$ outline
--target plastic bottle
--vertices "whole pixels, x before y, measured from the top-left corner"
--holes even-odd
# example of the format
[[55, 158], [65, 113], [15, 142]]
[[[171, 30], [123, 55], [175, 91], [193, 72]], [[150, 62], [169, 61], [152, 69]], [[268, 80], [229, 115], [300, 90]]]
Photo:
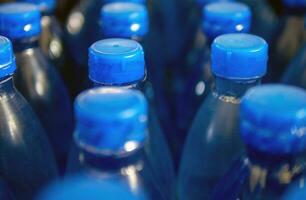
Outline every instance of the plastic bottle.
[[18, 0], [19, 2], [30, 3], [34, 4], [39, 7], [39, 9], [42, 15], [41, 20], [42, 30], [40, 40], [40, 45], [43, 52], [47, 58], [54, 62], [55, 67], [59, 67], [59, 70], [63, 70], [64, 64], [64, 47], [62, 39], [63, 35], [61, 28], [58, 21], [57, 20], [54, 15], [55, 10], [56, 6], [57, 0]]
[[238, 133], [238, 118], [240, 101], [247, 89], [259, 84], [266, 71], [268, 47], [267, 43], [261, 38], [253, 35], [245, 34], [228, 34], [217, 37], [212, 44], [212, 71], [215, 76], [215, 88], [205, 100], [198, 112], [190, 130], [184, 149], [178, 179], [178, 193], [180, 199], [207, 199], [211, 197], [212, 191], [215, 185], [224, 174], [231, 162], [238, 157], [244, 152], [243, 146]]
[[286, 71], [282, 79], [282, 82], [286, 84], [292, 85], [306, 89], [306, 44], [304, 44], [304, 45], [298, 53], [292, 60], [288, 66]]
[[271, 200], [282, 199], [282, 197], [290, 187], [295, 185], [295, 181], [299, 186], [299, 192], [305, 190], [304, 182], [305, 176], [305, 165], [306, 139], [305, 135], [306, 119], [306, 93], [303, 89], [282, 85], [263, 85], [251, 89], [247, 92], [242, 101], [240, 115], [240, 132], [247, 150], [247, 156], [242, 157], [243, 162], [237, 163], [231, 167], [226, 176], [215, 189], [215, 194], [213, 199], [227, 199], [231, 200], [238, 199], [267, 199]]
[[[124, 88], [106, 87], [99, 87], [82, 93], [77, 98], [75, 104], [75, 109], [77, 125], [74, 135], [75, 142], [77, 149], [74, 153], [74, 157], [78, 161], [73, 163], [73, 167], [76, 172], [84, 171], [89, 175], [93, 176], [97, 179], [116, 180], [127, 184], [134, 194], [144, 190], [149, 195], [150, 199], [170, 199], [167, 189], [156, 174], [156, 170], [149, 160], [145, 143], [149, 142], [147, 124], [147, 102], [142, 94], [137, 91]], [[159, 163], [163, 163], [162, 159]]]
[[60, 182], [55, 183], [51, 185], [42, 192], [35, 200], [66, 200], [70, 199], [77, 200], [83, 200], [87, 199], [94, 200], [120, 200], [118, 199], [127, 200], [148, 200], [144, 193], [139, 192], [137, 195], [133, 194], [131, 190], [127, 185], [116, 180], [103, 180], [96, 179], [97, 177], [86, 176], [80, 175], [70, 177]]
[[149, 21], [149, 14], [147, 9], [144, 5], [133, 3], [119, 2], [117, 3], [112, 3], [106, 4], [102, 7], [100, 15], [101, 27], [101, 31], [103, 38], [126, 38], [135, 40], [142, 44], [146, 52], [147, 80], [144, 87], [144, 91], [150, 102], [151, 107], [154, 107], [154, 111], [164, 130], [165, 135], [170, 143], [173, 136], [169, 130], [168, 124], [172, 124], [169, 119], [170, 117], [162, 90], [162, 82], [159, 69], [163, 64], [164, 60], [161, 57], [159, 53], [154, 52], [154, 47], [148, 42]]
[[250, 31], [251, 17], [251, 10], [245, 5], [240, 3], [230, 2], [221, 2], [217, 3], [207, 4], [203, 9], [202, 24], [203, 36], [206, 40], [205, 44], [196, 47], [189, 53], [186, 70], [181, 76], [181, 81], [184, 85], [181, 90], [177, 85], [178, 91], [176, 97], [177, 101], [176, 110], [177, 110], [176, 119], [178, 127], [176, 139], [177, 141], [177, 150], [181, 152], [189, 129], [196, 114], [206, 96], [210, 93], [213, 82], [213, 76], [211, 72], [210, 55], [211, 48], [210, 46], [212, 42], [217, 36], [228, 33], [246, 33]]
[[271, 48], [269, 69], [267, 75], [264, 80], [264, 82], [279, 82], [284, 74], [286, 68], [292, 59], [298, 52], [301, 47], [305, 41], [306, 32], [304, 26], [304, 16], [306, 12], [306, 0], [282, 0], [284, 9], [282, 14], [280, 18], [280, 24], [274, 39], [271, 43]]
[[[143, 88], [147, 89], [144, 82], [145, 78], [145, 68], [144, 53], [141, 45], [136, 41], [125, 39], [106, 39], [97, 42], [92, 45], [89, 50], [89, 77], [95, 87], [108, 87], [110, 86], [120, 88], [131, 88], [143, 90]], [[150, 138], [146, 146], [146, 152], [156, 174], [156, 177], [164, 187], [165, 191], [167, 191], [169, 199], [173, 195], [175, 174], [170, 152], [161, 128], [158, 120], [154, 106], [152, 103], [152, 98], [150, 95], [150, 91], [144, 91], [149, 102], [149, 112], [148, 125]], [[75, 160], [75, 156], [71, 160]]]
[[0, 168], [1, 176], [9, 186], [16, 197], [16, 199], [25, 200], [31, 200], [33, 197], [43, 186], [57, 177], [57, 171], [53, 153], [52, 153], [50, 144], [40, 123], [30, 106], [22, 96], [16, 89], [13, 82], [13, 75], [16, 69], [15, 58], [11, 43], [7, 38], [0, 36], [0, 75], [1, 79], [0, 86], [0, 111], [1, 115], [0, 136]]
[[71, 105], [68, 93], [64, 84], [53, 65], [47, 60], [38, 44], [41, 30], [40, 17], [40, 13], [35, 5], [24, 3], [9, 3], [0, 5], [0, 33], [12, 40], [16, 57], [17, 69], [16, 75], [14, 79], [16, 86], [31, 105], [38, 116], [48, 136], [56, 156], [60, 169], [64, 169], [65, 162], [72, 138], [73, 126], [73, 118]]

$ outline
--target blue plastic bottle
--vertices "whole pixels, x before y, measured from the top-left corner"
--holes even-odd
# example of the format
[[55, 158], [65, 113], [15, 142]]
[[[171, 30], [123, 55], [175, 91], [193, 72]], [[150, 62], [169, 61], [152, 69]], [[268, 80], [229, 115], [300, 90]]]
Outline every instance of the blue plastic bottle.
[[213, 82], [213, 76], [211, 71], [210, 56], [210, 46], [212, 42], [217, 36], [228, 33], [246, 33], [250, 30], [251, 18], [251, 10], [245, 5], [240, 3], [228, 2], [224, 3], [220, 2], [206, 5], [203, 9], [202, 24], [202, 29], [206, 39], [204, 46], [200, 46], [189, 53], [187, 63], [188, 67], [187, 71], [182, 74], [183, 81], [186, 80], [183, 88], [181, 92], [179, 90], [177, 100], [178, 98], [176, 119], [178, 127], [178, 136], [174, 137], [178, 140], [177, 147], [181, 152], [188, 131], [195, 116], [206, 96], [210, 93]]
[[142, 4], [118, 2], [119, 3], [112, 3], [106, 4], [102, 7], [100, 15], [102, 38], [124, 38], [136, 40], [142, 44], [146, 52], [147, 80], [144, 85], [144, 92], [149, 99], [151, 107], [154, 107], [154, 113], [160, 117], [158, 117], [166, 134], [167, 139], [171, 145], [171, 140], [173, 137], [169, 130], [170, 128], [168, 124], [171, 124], [169, 119], [170, 117], [162, 90], [163, 90], [162, 85], [163, 86], [160, 74], [161, 73], [160, 68], [163, 64], [164, 60], [159, 53], [154, 52], [156, 48], [152, 46], [148, 39], [149, 23], [149, 14], [147, 8]]
[[[128, 184], [130, 188], [136, 195], [138, 191], [145, 190], [151, 199], [171, 199], [169, 192], [157, 173], [155, 166], [151, 164], [146, 143], [151, 141], [148, 136], [147, 117], [147, 102], [142, 94], [137, 91], [124, 88], [106, 87], [99, 87], [82, 93], [76, 100], [75, 105], [75, 109], [77, 125], [74, 135], [75, 142], [77, 149], [74, 153], [74, 157], [73, 170], [79, 171], [83, 171], [97, 179], [113, 179]], [[170, 170], [168, 175], [162, 178], [168, 179], [171, 174]], [[161, 166], [166, 161], [160, 160]]]
[[304, 27], [304, 16], [306, 12], [306, 0], [282, 0], [284, 9], [283, 13], [280, 20], [281, 20], [279, 27], [277, 31], [278, 34], [274, 36], [274, 40], [272, 41], [270, 46], [271, 48], [269, 69], [266, 78], [265, 76], [264, 82], [276, 82], [280, 81], [288, 65], [293, 58], [298, 52], [302, 46], [305, 41], [304, 36], [305, 38], [306, 31]]
[[133, 194], [130, 188], [126, 184], [121, 182], [117, 180], [100, 180], [95, 177], [79, 175], [78, 176], [70, 177], [63, 181], [55, 183], [51, 185], [42, 192], [35, 200], [87, 200], [85, 199], [92, 200], [149, 200], [142, 191], [136, 194]]
[[34, 4], [39, 7], [39, 11], [40, 10], [42, 15], [41, 20], [42, 30], [40, 40], [40, 45], [43, 52], [47, 58], [54, 62], [55, 67], [57, 67], [62, 71], [65, 66], [64, 65], [64, 47], [62, 39], [63, 35], [61, 28], [57, 20], [54, 15], [55, 10], [56, 6], [57, 0], [18, 0], [19, 2], [30, 3]]
[[24, 3], [9, 3], [0, 5], [0, 33], [12, 40], [18, 68], [14, 79], [16, 86], [31, 105], [38, 116], [47, 134], [52, 145], [60, 168], [64, 169], [65, 162], [71, 141], [73, 129], [73, 119], [72, 110], [68, 93], [59, 75], [53, 65], [46, 59], [38, 45], [38, 40], [40, 36], [41, 29], [40, 20], [41, 20], [39, 11], [36, 6]]
[[[96, 42], [89, 48], [89, 77], [95, 87], [101, 87], [110, 86], [118, 88], [129, 88], [140, 89], [145, 93], [149, 103], [149, 116], [148, 120], [149, 136], [149, 140], [146, 146], [146, 150], [150, 163], [151, 163], [156, 174], [156, 179], [159, 180], [165, 190], [168, 194], [168, 199], [173, 195], [175, 175], [171, 155], [157, 117], [155, 109], [152, 103], [152, 98], [143, 81], [145, 80], [145, 68], [144, 53], [141, 45], [136, 41], [124, 39], [107, 39]], [[72, 160], [76, 159], [75, 154]]]
[[304, 47], [302, 47], [298, 54], [294, 57], [288, 66], [286, 71], [282, 79], [282, 81], [283, 83], [296, 86], [306, 89], [306, 44], [304, 44]]
[[30, 106], [16, 89], [13, 82], [13, 75], [16, 69], [15, 60], [11, 43], [7, 38], [0, 36], [0, 97], [0, 111], [1, 115], [0, 136], [0, 168], [1, 176], [6, 182], [12, 190], [17, 199], [24, 200], [31, 200], [36, 193], [46, 184], [57, 176], [57, 171], [53, 153], [52, 153], [50, 144], [40, 123]]
[[198, 112], [189, 133], [184, 149], [179, 174], [178, 193], [180, 199], [191, 199], [193, 200], [210, 198], [214, 187], [218, 180], [223, 176], [231, 162], [243, 153], [243, 146], [239, 136], [238, 125], [239, 106], [241, 98], [248, 89], [259, 84], [266, 71], [268, 47], [267, 43], [261, 38], [257, 36], [246, 34], [228, 34], [217, 37], [212, 44], [212, 71], [215, 77], [215, 85], [214, 89], [205, 100]]
[[306, 93], [303, 89], [282, 85], [264, 85], [250, 89], [242, 99], [240, 115], [240, 132], [247, 150], [247, 156], [243, 156], [244, 162], [238, 162], [228, 171], [227, 175], [219, 184], [215, 189], [215, 195], [213, 199], [227, 199], [231, 200], [242, 199], [263, 199], [276, 200], [280, 199], [288, 189], [296, 183], [300, 185], [298, 190], [305, 190], [304, 182], [306, 173], [305, 168], [306, 136]]

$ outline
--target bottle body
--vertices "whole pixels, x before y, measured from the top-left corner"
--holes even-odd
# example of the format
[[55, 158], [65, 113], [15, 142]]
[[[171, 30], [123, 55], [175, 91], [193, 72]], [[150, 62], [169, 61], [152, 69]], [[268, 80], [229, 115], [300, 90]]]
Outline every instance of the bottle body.
[[200, 108], [189, 133], [183, 153], [179, 174], [179, 199], [207, 199], [210, 197], [214, 187], [218, 180], [225, 172], [231, 162], [243, 152], [243, 147], [240, 141], [237, 122], [238, 116], [239, 104], [225, 101], [220, 99], [214, 94], [210, 94]]
[[237, 80], [225, 79], [220, 77], [216, 77], [215, 85], [215, 89], [209, 94], [200, 108], [195, 118], [186, 141], [183, 153], [179, 174], [179, 195], [180, 199], [206, 199], [211, 197], [213, 189], [219, 180], [224, 174], [233, 161], [245, 151], [239, 133], [239, 109], [241, 98], [249, 88], [260, 83], [260, 79], [252, 79], [247, 81], [243, 80]]
[[162, 186], [156, 179], [155, 173], [152, 169], [152, 167], [143, 148], [137, 149], [123, 156], [109, 155], [105, 156], [99, 155], [95, 155], [86, 152], [75, 145], [76, 155], [78, 159], [74, 166], [76, 168], [78, 168], [78, 173], [81, 173], [85, 176], [93, 180], [118, 181], [127, 185], [133, 193], [134, 195], [141, 194], [143, 190], [150, 199], [158, 199], [164, 200], [169, 199], [164, 195]]
[[1, 150], [1, 169], [0, 169], [2, 176], [7, 182], [11, 188], [17, 199], [32, 199], [35, 194], [46, 184], [56, 178], [57, 174], [57, 170], [52, 151], [45, 133], [33, 111], [25, 100], [14, 87], [12, 82], [12, 78], [4, 81], [7, 81], [1, 84], [1, 102], [0, 111], [2, 116], [2, 121], [6, 123], [1, 123], [1, 142], [0, 146]]
[[226, 176], [219, 182], [214, 191], [213, 199], [227, 198], [228, 199], [233, 200], [238, 198], [243, 200], [247, 199], [274, 200], [281, 199], [285, 194], [295, 183], [299, 183], [299, 190], [305, 189], [302, 183], [305, 176], [305, 169], [304, 165], [305, 161], [305, 157], [298, 155], [272, 155], [254, 150], [250, 150], [247, 155], [243, 156], [233, 164], [226, 174]]
[[28, 101], [38, 116], [47, 134], [55, 152], [55, 156], [62, 171], [65, 165], [66, 159], [69, 149], [69, 144], [71, 143], [73, 128], [73, 121], [72, 110], [69, 97], [66, 89], [56, 70], [46, 59], [38, 47], [24, 50], [16, 53], [16, 60], [18, 68], [15, 79], [16, 86]]
[[297, 55], [295, 57], [291, 62], [288, 67], [287, 70], [282, 79], [282, 82], [288, 84], [293, 85], [306, 89], [306, 45], [304, 45]]

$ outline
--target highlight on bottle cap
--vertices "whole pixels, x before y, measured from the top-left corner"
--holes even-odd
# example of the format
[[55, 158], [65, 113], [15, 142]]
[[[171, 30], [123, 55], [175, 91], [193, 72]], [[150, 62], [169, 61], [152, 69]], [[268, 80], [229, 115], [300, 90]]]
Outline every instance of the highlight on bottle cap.
[[13, 52], [13, 48], [11, 43], [9, 39], [5, 37], [1, 36], [0, 37], [0, 77], [1, 79], [7, 76], [9, 76], [13, 74], [15, 72], [16, 68], [15, 57]]
[[268, 45], [265, 40], [260, 37], [249, 34], [238, 33], [234, 34], [228, 34], [222, 35], [218, 37], [213, 41], [211, 54], [212, 68], [213, 73], [217, 76], [229, 79], [243, 80], [246, 79], [255, 79], [263, 77], [266, 74], [268, 57]]
[[41, 25], [40, 21], [41, 17], [39, 9], [35, 5], [26, 3], [8, 3], [0, 5], [0, 34], [5, 36], [12, 40], [15, 40], [29, 38], [39, 36], [41, 29]]
[[133, 3], [119, 2], [117, 3], [112, 3], [104, 5], [102, 9], [100, 14], [101, 26], [101, 30], [104, 37], [118, 37], [122, 38], [143, 37], [148, 32], [149, 26], [148, 12], [145, 6], [141, 4]]
[[50, 13], [54, 12], [54, 11], [56, 7], [56, 0], [18, 0], [16, 1], [21, 2], [35, 4], [37, 7], [38, 5], [39, 10], [43, 13]]
[[272, 85], [264, 85], [251, 88], [242, 99], [240, 116], [241, 114], [241, 124], [240, 129], [241, 135], [245, 143], [254, 149], [271, 154], [292, 154], [305, 151], [306, 147], [306, 94], [305, 90], [291, 86], [271, 84]]
[[52, 184], [45, 189], [40, 193], [36, 199], [39, 200], [86, 200], [84, 199], [93, 200], [110, 200], [114, 199], [131, 200], [148, 200], [144, 193], [141, 189], [137, 190], [137, 195], [134, 194], [125, 182], [120, 181], [113, 179], [99, 179], [96, 177], [87, 176], [83, 174], [78, 175], [66, 178], [64, 181], [58, 181]]
[[76, 143], [84, 150], [90, 153], [108, 155], [126, 154], [142, 146], [147, 136], [147, 102], [143, 94], [135, 90], [112, 88], [107, 88], [101, 87], [88, 90], [80, 94], [75, 101], [76, 126], [75, 139]]
[[212, 3], [207, 5], [203, 8], [202, 25], [203, 30], [206, 36], [211, 40], [215, 38], [220, 35], [230, 33], [247, 33], [250, 31], [251, 23], [251, 11], [247, 5], [241, 3], [231, 2], [221, 2], [217, 3]]
[[89, 77], [91, 81], [97, 84], [108, 85], [125, 85], [142, 81], [145, 77], [145, 65], [144, 52], [142, 46], [138, 42], [131, 40], [114, 38], [116, 39], [107, 39], [101, 40], [93, 44], [89, 49]]

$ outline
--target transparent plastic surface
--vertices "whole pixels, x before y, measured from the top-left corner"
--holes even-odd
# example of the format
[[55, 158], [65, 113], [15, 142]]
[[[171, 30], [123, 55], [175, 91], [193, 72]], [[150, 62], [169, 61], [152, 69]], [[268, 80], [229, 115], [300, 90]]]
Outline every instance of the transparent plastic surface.
[[15, 196], [16, 194], [16, 199], [29, 200], [45, 185], [57, 177], [57, 170], [56, 165], [50, 144], [38, 119], [27, 102], [14, 87], [12, 78], [8, 78], [0, 83], [0, 106], [1, 120], [2, 122], [0, 126], [0, 171], [3, 178], [11, 188]]
[[61, 171], [64, 170], [66, 159], [72, 139], [73, 125], [73, 121], [72, 108], [71, 108], [69, 96], [64, 84], [56, 70], [46, 59], [39, 48], [33, 47], [16, 53], [17, 70], [15, 80], [16, 86], [28, 101], [38, 116], [48, 136], [52, 146]]
[[83, 173], [90, 178], [94, 180], [113, 180], [121, 182], [128, 185], [133, 194], [137, 196], [138, 193], [141, 194], [141, 191], [145, 191], [149, 199], [166, 200], [170, 198], [167, 195], [165, 189], [156, 175], [154, 170], [142, 146], [130, 152], [127, 152], [121, 155], [112, 154], [110, 155], [105, 155], [93, 152], [89, 153], [84, 151], [80, 149], [75, 145], [75, 150], [77, 150], [75, 154], [77, 156], [78, 160], [73, 166], [79, 173]]
[[207, 96], [203, 104], [200, 108], [195, 118], [186, 141], [181, 162], [178, 180], [178, 191], [179, 199], [207, 199], [211, 198], [213, 189], [219, 180], [224, 174], [233, 161], [239, 157], [244, 151], [238, 128], [239, 110], [240, 99], [248, 88], [258, 84], [260, 80], [254, 80], [237, 82], [220, 78], [216, 78], [216, 90]]
[[288, 84], [293, 85], [306, 89], [306, 45], [304, 45], [304, 46], [295, 57], [291, 62], [288, 67], [287, 70], [282, 79], [282, 82]]
[[243, 156], [230, 167], [223, 179], [218, 184], [214, 190], [214, 194], [212, 199], [221, 199], [225, 198], [231, 200], [241, 199], [242, 200], [248, 199], [261, 200], [275, 200], [282, 199], [287, 190], [295, 184], [298, 184], [298, 190], [305, 190], [304, 182], [305, 176], [305, 156], [299, 155], [270, 155], [266, 153], [250, 150], [247, 156]]

